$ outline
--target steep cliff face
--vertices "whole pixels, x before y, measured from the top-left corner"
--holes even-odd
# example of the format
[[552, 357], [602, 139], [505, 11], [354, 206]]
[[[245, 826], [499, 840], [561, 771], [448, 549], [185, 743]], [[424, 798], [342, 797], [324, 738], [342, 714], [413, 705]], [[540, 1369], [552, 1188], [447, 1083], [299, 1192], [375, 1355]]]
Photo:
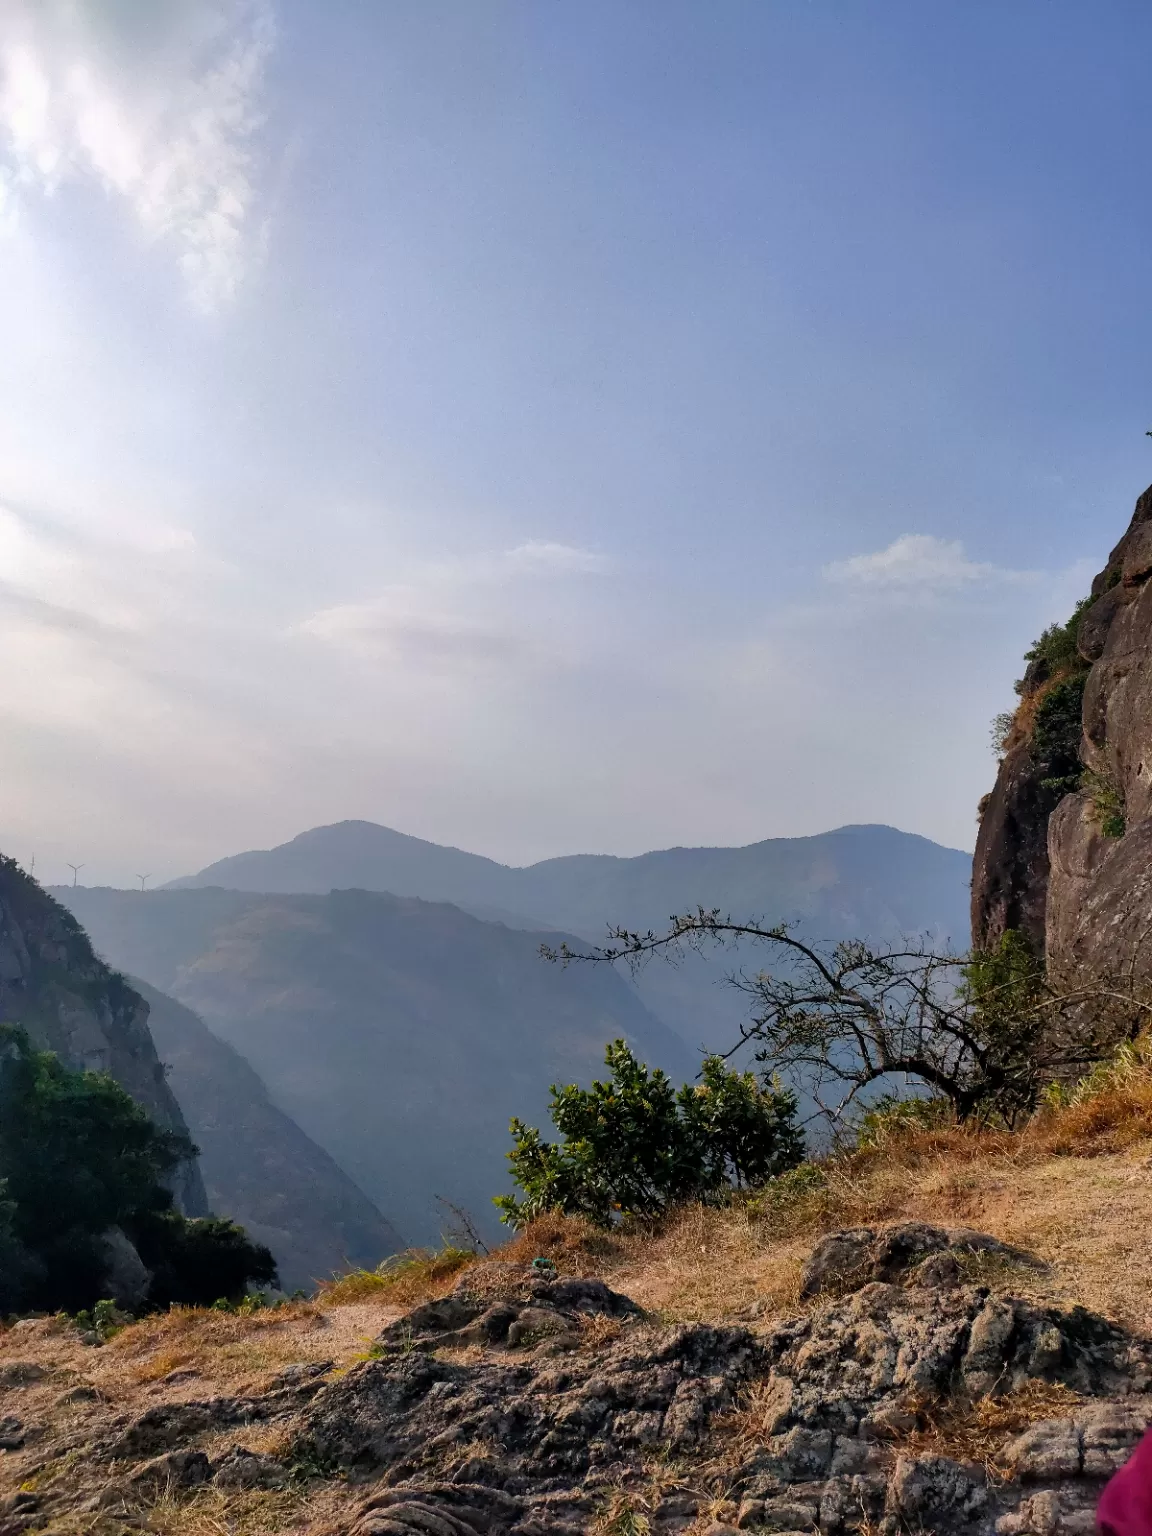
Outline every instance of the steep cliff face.
[[1088, 770], [1089, 786], [1063, 799], [1048, 823], [1050, 872], [1046, 912], [1049, 966], [1059, 976], [1136, 974], [1140, 978], [1152, 974], [1152, 582], [1152, 487], [1139, 499], [1131, 524], [1092, 586], [1096, 600], [1081, 634], [1081, 653], [1092, 663], [1084, 691], [1082, 758]]
[[[187, 1134], [187, 1126], [168, 1084], [148, 1026], [148, 1004], [120, 976], [98, 959], [83, 929], [69, 911], [51, 897], [12, 860], [0, 858], [0, 1020], [21, 1025], [39, 1048], [53, 1051], [73, 1070], [108, 1071], [160, 1126]], [[191, 1216], [207, 1215], [207, 1200], [198, 1169], [191, 1163], [177, 1173], [174, 1190], [180, 1209]]]
[[1036, 746], [1036, 723], [1053, 691], [1052, 677], [1033, 664], [1025, 678], [1018, 721], [984, 812], [974, 863], [972, 895], [972, 941], [978, 948], [993, 944], [1007, 927], [1022, 929], [1045, 952], [1050, 973], [1063, 979], [1152, 972], [1152, 487], [1139, 498], [1128, 530], [1093, 583], [1090, 602], [1069, 629], [1078, 660], [1068, 664], [1063, 686], [1083, 698], [1075, 717], [1082, 780], [1063, 763], [1056, 774]]

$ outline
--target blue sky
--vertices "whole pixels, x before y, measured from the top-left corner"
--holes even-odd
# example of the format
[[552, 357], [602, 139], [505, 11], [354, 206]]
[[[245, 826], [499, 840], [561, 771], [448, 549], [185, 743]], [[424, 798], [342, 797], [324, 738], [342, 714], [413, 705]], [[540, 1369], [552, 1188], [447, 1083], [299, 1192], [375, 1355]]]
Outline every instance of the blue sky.
[[1009, 704], [1022, 649], [1085, 590], [1152, 474], [1150, 144], [1144, 102], [1152, 13], [1138, 4], [640, 0], [379, 0], [9, 0], [0, 17], [0, 596], [3, 846], [53, 880], [83, 860], [85, 882], [169, 876], [325, 821], [361, 816], [508, 860], [808, 833], [851, 821], [886, 821], [957, 846], [972, 845], [975, 802], [992, 780], [989, 717]]

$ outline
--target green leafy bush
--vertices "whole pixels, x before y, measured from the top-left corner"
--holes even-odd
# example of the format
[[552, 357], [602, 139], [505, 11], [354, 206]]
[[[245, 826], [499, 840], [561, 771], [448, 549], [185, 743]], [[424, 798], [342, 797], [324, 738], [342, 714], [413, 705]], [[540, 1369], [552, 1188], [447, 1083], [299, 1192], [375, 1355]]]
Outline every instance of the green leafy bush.
[[107, 1252], [102, 1235], [117, 1228], [129, 1238], [154, 1276], [147, 1304], [155, 1306], [178, 1300], [207, 1304], [222, 1294], [242, 1294], [249, 1282], [273, 1279], [275, 1264], [267, 1250], [249, 1242], [242, 1230], [227, 1222], [187, 1220], [172, 1208], [172, 1195], [163, 1182], [179, 1163], [196, 1153], [187, 1137], [159, 1128], [108, 1074], [68, 1071], [53, 1053], [35, 1051], [22, 1029], [0, 1024], [0, 1180], [5, 1194], [0, 1210], [0, 1310], [89, 1310], [106, 1297]]
[[625, 1216], [655, 1218], [680, 1201], [715, 1199], [736, 1187], [757, 1184], [797, 1164], [803, 1157], [803, 1136], [795, 1122], [797, 1102], [791, 1091], [762, 1084], [753, 1074], [731, 1071], [718, 1056], [704, 1060], [700, 1082], [675, 1089], [665, 1074], [639, 1063], [623, 1039], [608, 1045], [604, 1059], [611, 1075], [586, 1090], [576, 1085], [551, 1088], [550, 1117], [564, 1141], [546, 1143], [538, 1130], [513, 1119], [512, 1175], [523, 1196], [498, 1196], [503, 1221], [519, 1228], [550, 1209], [582, 1215], [603, 1226]]
[[[1049, 625], [1025, 653], [1024, 659], [1030, 663], [1040, 663], [1048, 676], [1055, 676], [1064, 671], [1086, 669], [1087, 663], [1080, 657], [1077, 646], [1079, 629], [1083, 616], [1096, 600], [1092, 595], [1078, 602], [1069, 620], [1064, 623]], [[1024, 679], [1015, 684], [1017, 692], [1023, 692]]]
[[1034, 754], [1043, 771], [1042, 786], [1062, 794], [1073, 792], [1079, 787], [1082, 773], [1080, 750], [1083, 727], [1083, 697], [1086, 679], [1086, 672], [1055, 683], [1045, 692], [1036, 709], [1032, 737]]
[[1123, 794], [1118, 784], [1108, 774], [1085, 770], [1081, 782], [1081, 787], [1088, 791], [1091, 800], [1092, 816], [1105, 837], [1122, 838], [1126, 830], [1126, 812]]
[[266, 1285], [276, 1282], [276, 1264], [268, 1249], [251, 1241], [242, 1227], [230, 1221], [213, 1217], [189, 1220], [171, 1209], [142, 1211], [130, 1224], [131, 1234], [143, 1261], [154, 1273], [148, 1299], [153, 1306], [206, 1305], [221, 1298], [232, 1301], [244, 1296], [249, 1284]]

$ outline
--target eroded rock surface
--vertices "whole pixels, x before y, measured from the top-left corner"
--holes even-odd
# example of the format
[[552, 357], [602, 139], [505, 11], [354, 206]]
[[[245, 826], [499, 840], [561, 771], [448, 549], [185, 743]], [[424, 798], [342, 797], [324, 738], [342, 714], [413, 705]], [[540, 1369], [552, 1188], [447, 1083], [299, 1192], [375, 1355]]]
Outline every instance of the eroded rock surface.
[[[1081, 1308], [1063, 1310], [968, 1281], [972, 1255], [1029, 1260], [984, 1234], [909, 1224], [836, 1233], [817, 1245], [806, 1269], [819, 1291], [807, 1312], [757, 1333], [744, 1327], [661, 1323], [597, 1280], [540, 1281], [514, 1265], [480, 1267], [452, 1295], [418, 1307], [383, 1332], [369, 1358], [341, 1376], [323, 1364], [287, 1371], [259, 1395], [167, 1403], [130, 1418], [108, 1414], [100, 1434], [57, 1441], [44, 1458], [77, 1452], [88, 1483], [44, 1481], [36, 1505], [5, 1511], [0, 1531], [38, 1529], [64, 1509], [131, 1513], [159, 1486], [193, 1501], [205, 1490], [279, 1490], [336, 1478], [346, 1487], [348, 1514], [330, 1536], [581, 1536], [612, 1511], [641, 1513], [656, 1536], [678, 1536], [690, 1526], [712, 1536], [745, 1531], [827, 1533], [930, 1531], [946, 1536], [1089, 1536], [1098, 1492], [1152, 1421], [1152, 1344]], [[248, 1427], [279, 1424], [280, 1453], [246, 1443]]]
[[[910, 1225], [835, 1233], [818, 1245], [804, 1271], [808, 1290], [848, 1293], [760, 1336], [735, 1328], [655, 1326], [606, 1289], [582, 1295], [583, 1316], [618, 1318], [621, 1337], [592, 1357], [578, 1348], [573, 1321], [540, 1330], [534, 1348], [516, 1344], [515, 1323], [536, 1309], [571, 1312], [545, 1285], [519, 1298], [483, 1302], [465, 1291], [417, 1311], [383, 1336], [382, 1355], [326, 1388], [308, 1409], [301, 1445], [316, 1461], [386, 1485], [366, 1500], [347, 1536], [533, 1536], [586, 1530], [607, 1496], [636, 1499], [656, 1530], [677, 1532], [702, 1516], [709, 1467], [731, 1500], [730, 1520], [713, 1522], [713, 1536], [730, 1529], [843, 1532], [869, 1527], [1026, 1536], [1081, 1530], [1104, 1478], [1122, 1461], [1152, 1418], [1152, 1346], [1083, 1309], [1061, 1311], [963, 1282], [963, 1257], [984, 1253], [1022, 1263], [1036, 1262], [981, 1233]], [[1043, 1403], [1045, 1391], [1068, 1412], [1005, 1437], [1000, 1475], [923, 1442], [927, 1406], [962, 1413], [984, 1397]], [[654, 1467], [682, 1464], [684, 1482], [653, 1492]]]
[[937, 1285], [960, 1281], [963, 1261], [980, 1254], [1012, 1264], [1043, 1268], [1034, 1257], [970, 1229], [944, 1229], [924, 1223], [913, 1222], [882, 1229], [863, 1227], [832, 1233], [819, 1242], [804, 1266], [801, 1278], [801, 1295], [807, 1299], [822, 1293], [856, 1289], [869, 1281], [892, 1281], [906, 1278], [917, 1269], [922, 1283]]

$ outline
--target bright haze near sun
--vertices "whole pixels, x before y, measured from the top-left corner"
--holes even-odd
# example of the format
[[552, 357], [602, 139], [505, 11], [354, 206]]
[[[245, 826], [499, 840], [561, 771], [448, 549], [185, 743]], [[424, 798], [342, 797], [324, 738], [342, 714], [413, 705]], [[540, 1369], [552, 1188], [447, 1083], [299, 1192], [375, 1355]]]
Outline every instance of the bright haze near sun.
[[970, 847], [976, 800], [992, 781], [989, 717], [1010, 705], [1022, 651], [1045, 623], [1067, 616], [1149, 478], [1149, 129], [1144, 105], [1152, 10], [1122, 3], [733, 0], [720, 6], [674, 0], [387, 0], [6, 0], [0, 11], [0, 586], [3, 848], [49, 879], [134, 884], [354, 816], [517, 863], [563, 852], [742, 843], [869, 820]]

